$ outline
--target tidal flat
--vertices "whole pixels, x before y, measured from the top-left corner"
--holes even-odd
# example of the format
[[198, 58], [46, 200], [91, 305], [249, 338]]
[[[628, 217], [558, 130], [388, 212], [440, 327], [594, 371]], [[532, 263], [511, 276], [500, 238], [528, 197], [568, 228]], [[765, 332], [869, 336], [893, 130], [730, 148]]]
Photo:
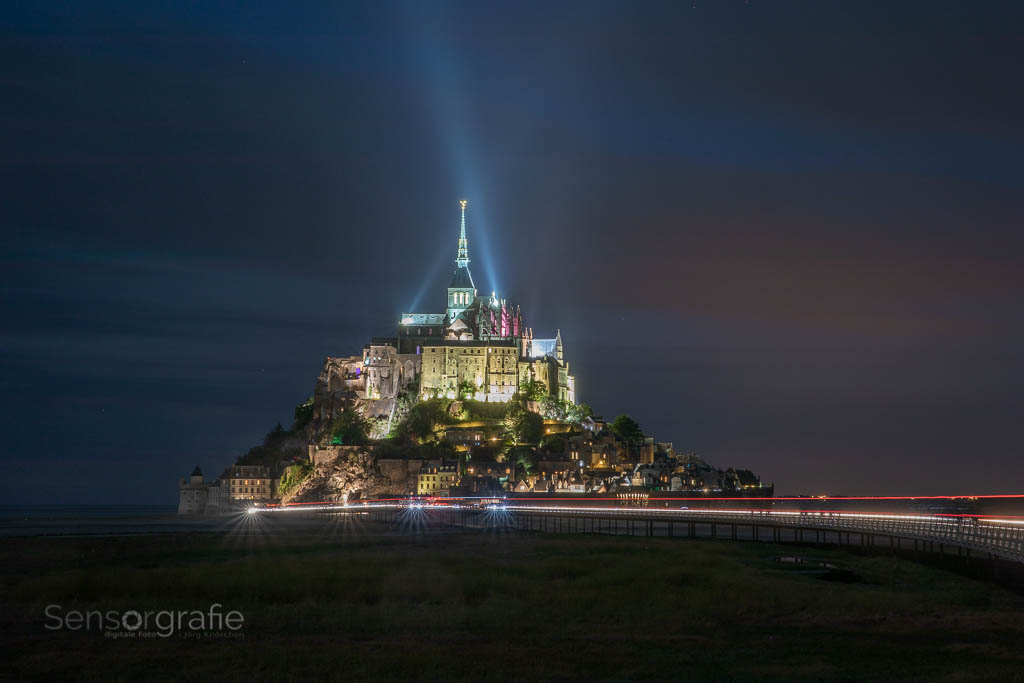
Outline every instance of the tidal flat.
[[[397, 528], [356, 518], [279, 522], [241, 518], [214, 528], [161, 534], [8, 538], [1, 551], [5, 680], [633, 680], [1018, 680], [1024, 667], [1024, 597], [998, 586], [888, 555], [865, 556], [835, 549], [705, 540], [550, 535], [502, 531]], [[243, 616], [241, 628], [204, 631], [182, 627], [166, 637], [149, 629], [67, 627], [55, 614], [84, 613], [208, 612], [213, 604]]]

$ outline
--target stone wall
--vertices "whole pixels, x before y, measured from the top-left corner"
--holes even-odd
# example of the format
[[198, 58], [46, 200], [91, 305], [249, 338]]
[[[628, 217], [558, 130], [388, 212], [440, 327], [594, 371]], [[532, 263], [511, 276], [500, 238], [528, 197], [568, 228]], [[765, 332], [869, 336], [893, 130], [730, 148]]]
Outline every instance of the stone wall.
[[314, 466], [333, 463], [342, 455], [353, 455], [358, 453], [366, 448], [355, 446], [333, 445], [325, 446], [318, 446], [311, 443], [308, 447], [309, 460]]
[[179, 479], [179, 503], [177, 514], [182, 515], [192, 515], [205, 513], [207, 501], [207, 491], [208, 485], [202, 482], [196, 483], [186, 482], [186, 479]]
[[194, 481], [186, 482], [183, 478], [179, 483], [179, 505], [177, 515], [217, 515], [238, 512], [243, 505], [230, 498], [229, 486], [217, 480], [212, 482]]
[[416, 491], [418, 475], [424, 468], [437, 467], [443, 463], [439, 460], [405, 459], [397, 458], [393, 459], [377, 459], [378, 470], [392, 483], [392, 489], [396, 496]]

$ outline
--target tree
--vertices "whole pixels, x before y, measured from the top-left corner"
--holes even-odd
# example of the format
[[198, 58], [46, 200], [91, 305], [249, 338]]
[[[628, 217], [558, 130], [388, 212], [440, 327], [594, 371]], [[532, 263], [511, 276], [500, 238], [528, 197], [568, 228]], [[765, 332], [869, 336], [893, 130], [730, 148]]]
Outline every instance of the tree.
[[565, 409], [566, 415], [565, 419], [569, 422], [575, 424], [579, 424], [589, 417], [593, 416], [593, 412], [589, 405], [584, 403], [576, 404], [567, 403]]
[[452, 421], [444, 406], [444, 401], [437, 399], [421, 401], [413, 405], [404, 419], [394, 430], [396, 435], [401, 438], [410, 438], [422, 441], [436, 439], [442, 427]]
[[464, 380], [459, 383], [458, 390], [458, 395], [460, 398], [469, 399], [473, 397], [476, 390], [473, 384], [467, 380]]
[[530, 379], [520, 384], [518, 388], [518, 393], [528, 401], [539, 401], [547, 395], [547, 388], [545, 383], [541, 381]]
[[522, 446], [520, 447], [514, 447], [509, 453], [508, 460], [513, 463], [513, 471], [515, 476], [522, 477], [532, 474], [537, 468], [537, 459], [534, 449]]
[[505, 438], [515, 445], [519, 445], [522, 431], [522, 427], [525, 419], [526, 410], [517, 399], [509, 402], [503, 421], [503, 431]]
[[307, 426], [313, 417], [314, 403], [313, 397], [309, 397], [304, 403], [297, 406], [294, 411], [294, 417], [292, 431], [297, 431], [302, 429]]
[[337, 445], [364, 445], [368, 442], [369, 427], [368, 423], [358, 412], [352, 404], [348, 401], [341, 414], [337, 416], [332, 424], [331, 433], [331, 443]]
[[543, 419], [537, 414], [527, 410], [519, 401], [510, 401], [503, 423], [505, 437], [515, 445], [523, 443], [539, 443], [543, 429]]
[[290, 437], [290, 433], [286, 431], [281, 423], [278, 423], [272, 431], [267, 434], [264, 440], [264, 445], [270, 449], [276, 449], [280, 447], [280, 445]]
[[633, 446], [637, 446], [642, 444], [644, 439], [644, 435], [638, 423], [630, 417], [623, 414], [615, 418], [611, 425], [611, 429], [618, 437], [628, 445]]
[[540, 402], [540, 412], [543, 417], [547, 419], [564, 420], [566, 417], [566, 403], [552, 396], [545, 396]]
[[543, 419], [539, 414], [527, 411], [522, 431], [522, 435], [521, 442], [528, 443], [539, 443], [543, 434]]

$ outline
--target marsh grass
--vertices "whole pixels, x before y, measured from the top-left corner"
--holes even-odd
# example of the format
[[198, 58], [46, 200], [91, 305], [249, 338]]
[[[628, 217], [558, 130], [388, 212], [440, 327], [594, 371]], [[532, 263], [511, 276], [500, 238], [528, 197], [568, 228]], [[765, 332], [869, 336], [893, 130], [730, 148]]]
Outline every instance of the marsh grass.
[[[14, 655], [7, 660], [13, 678], [100, 680], [175, 679], [431, 679], [516, 680], [689, 678], [723, 680], [1013, 680], [1024, 665], [1022, 599], [997, 587], [890, 557], [864, 557], [833, 551], [726, 542], [473, 533], [398, 536], [368, 524], [358, 532], [325, 538], [322, 529], [299, 530], [235, 548], [214, 534], [110, 539], [17, 539], [3, 549], [4, 633]], [[44, 631], [43, 608], [51, 602], [78, 609], [202, 609], [214, 601], [245, 614], [244, 640], [113, 641], [97, 633]], [[864, 579], [856, 584], [825, 582], [805, 565], [784, 565], [777, 557], [794, 554], [851, 570]]]

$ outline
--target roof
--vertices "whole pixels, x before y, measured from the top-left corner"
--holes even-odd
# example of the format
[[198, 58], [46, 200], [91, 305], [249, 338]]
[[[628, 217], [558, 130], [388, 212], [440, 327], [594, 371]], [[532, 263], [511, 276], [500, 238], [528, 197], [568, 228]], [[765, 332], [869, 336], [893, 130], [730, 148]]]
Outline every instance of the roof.
[[760, 483], [756, 475], [749, 469], [742, 469], [734, 471], [741, 485], [755, 485]]
[[531, 358], [538, 358], [546, 356], [556, 356], [556, 339], [534, 339], [531, 343]]
[[468, 266], [456, 268], [448, 288], [453, 288], [476, 289]]
[[443, 339], [445, 340], [426, 344], [422, 348], [461, 347], [517, 347], [518, 345], [515, 339], [484, 339], [462, 340]]
[[192, 470], [191, 476], [203, 476], [200, 467], [197, 465], [193, 471]]
[[446, 314], [442, 313], [402, 313], [401, 325], [443, 325], [444, 323]]

